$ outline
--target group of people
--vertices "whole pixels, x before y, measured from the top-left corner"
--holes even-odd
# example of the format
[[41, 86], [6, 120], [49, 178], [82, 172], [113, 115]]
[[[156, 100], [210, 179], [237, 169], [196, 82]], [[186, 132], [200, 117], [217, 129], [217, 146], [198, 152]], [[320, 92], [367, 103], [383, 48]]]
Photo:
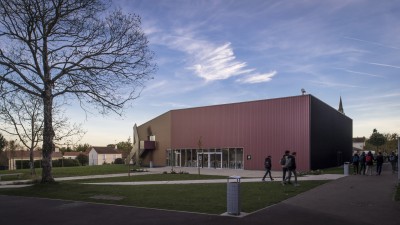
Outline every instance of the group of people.
[[[381, 175], [383, 163], [384, 163], [385, 159], [381, 152], [377, 152], [379, 153], [374, 157], [374, 156], [371, 151], [366, 152], [368, 153], [363, 152], [359, 155], [358, 153], [355, 153], [352, 158], [353, 171], [355, 173], [353, 174], [372, 175], [373, 172], [374, 160], [376, 164], [376, 175]], [[393, 151], [388, 157], [388, 161], [391, 163], [392, 169], [392, 173], [395, 173], [396, 169], [397, 161], [397, 157]]]
[[[291, 155], [289, 150], [286, 150], [279, 162], [282, 167], [283, 176], [282, 177], [282, 185], [291, 184], [291, 180], [292, 174], [294, 177], [294, 186], [299, 186], [297, 179], [296, 164], [296, 152], [292, 152]], [[266, 172], [265, 173], [261, 181], [265, 181], [265, 179], [268, 175], [272, 182], [274, 180], [272, 177], [271, 173], [272, 163], [271, 157], [270, 155], [265, 158], [264, 164]]]

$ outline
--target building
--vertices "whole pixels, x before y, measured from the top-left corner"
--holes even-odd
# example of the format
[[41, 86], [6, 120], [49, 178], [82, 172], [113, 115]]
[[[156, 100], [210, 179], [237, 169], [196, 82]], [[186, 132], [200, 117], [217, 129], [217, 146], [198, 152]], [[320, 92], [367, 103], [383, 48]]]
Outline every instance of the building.
[[264, 169], [263, 160], [268, 155], [272, 155], [273, 170], [280, 170], [278, 162], [285, 150], [297, 151], [297, 168], [302, 171], [325, 168], [340, 165], [345, 161], [350, 160], [352, 153], [352, 119], [313, 96], [308, 94], [298, 96], [210, 106], [173, 110], [169, 111], [139, 126], [134, 128], [134, 141], [132, 154], [133, 162], [139, 161], [146, 166], [168, 166], [222, 168], [258, 170]]
[[[5, 168], [3, 169], [16, 170], [17, 168], [17, 162], [25, 161], [29, 161], [30, 159], [30, 151], [28, 150], [17, 150], [13, 151], [3, 151], [0, 155], [0, 167]], [[52, 160], [57, 160], [63, 158], [63, 157], [57, 146], [52, 154]], [[33, 160], [35, 161], [42, 160], [43, 156], [42, 155], [42, 151], [38, 150], [34, 150], [33, 153]]]
[[116, 147], [111, 146], [109, 147], [91, 147], [88, 154], [89, 158], [89, 166], [93, 165], [97, 165], [110, 164], [114, 163], [115, 159], [120, 158], [122, 158], [122, 154], [116, 148]]
[[63, 157], [65, 159], [76, 159], [78, 155], [83, 154], [85, 153], [81, 152], [64, 152]]
[[357, 138], [353, 138], [353, 146], [354, 150], [360, 151], [364, 149], [365, 147], [366, 138], [364, 137], [355, 137]]

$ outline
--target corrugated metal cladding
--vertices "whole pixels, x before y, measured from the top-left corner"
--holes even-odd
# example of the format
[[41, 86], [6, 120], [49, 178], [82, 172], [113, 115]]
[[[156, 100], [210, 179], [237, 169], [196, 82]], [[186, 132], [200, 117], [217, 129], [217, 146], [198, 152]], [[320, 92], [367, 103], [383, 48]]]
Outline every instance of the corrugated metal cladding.
[[[263, 160], [268, 155], [272, 155], [273, 170], [279, 170], [280, 166], [278, 162], [285, 150], [297, 151], [297, 164], [299, 170], [305, 171], [310, 169], [310, 101], [311, 95], [298, 96], [239, 103], [175, 110], [171, 111], [171, 149], [198, 148], [198, 143], [201, 136], [202, 148], [219, 148], [234, 147], [243, 148], [244, 152], [244, 169], [255, 169], [260, 170], [264, 169]], [[251, 155], [251, 159], [246, 158]]]
[[311, 169], [317, 169], [331, 167], [341, 165], [346, 161], [351, 160], [352, 150], [352, 120], [343, 114], [333, 109], [323, 102], [316, 98], [312, 97], [311, 100], [311, 150], [310, 154], [311, 162]]

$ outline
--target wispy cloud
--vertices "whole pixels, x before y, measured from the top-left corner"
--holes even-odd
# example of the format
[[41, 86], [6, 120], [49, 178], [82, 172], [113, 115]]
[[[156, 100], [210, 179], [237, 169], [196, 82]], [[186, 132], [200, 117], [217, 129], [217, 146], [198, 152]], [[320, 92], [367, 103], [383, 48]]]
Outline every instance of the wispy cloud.
[[[171, 49], [185, 53], [186, 55], [185, 63], [187, 64], [186, 68], [193, 71], [195, 75], [207, 81], [223, 80], [238, 76], [252, 76], [251, 73], [256, 73], [256, 75], [266, 75], [262, 73], [258, 74], [255, 68], [249, 68], [247, 62], [238, 59], [230, 42], [220, 43], [214, 43], [204, 38], [199, 37], [195, 31], [178, 28], [173, 31], [173, 35], [165, 36], [165, 32], [160, 32], [158, 37], [154, 38], [158, 44], [162, 44]], [[264, 79], [259, 79], [259, 82], [265, 82], [271, 80], [264, 77]], [[246, 82], [250, 84], [255, 82]]]
[[378, 42], [368, 41], [370, 40], [365, 40], [357, 38], [350, 37], [346, 36], [343, 36], [343, 38], [351, 40], [365, 43], [378, 46], [388, 48], [399, 50], [400, 50], [400, 47], [393, 46], [384, 44]]
[[385, 67], [389, 67], [393, 68], [400, 69], [400, 66], [396, 66], [387, 64], [375, 63], [367, 63], [367, 64], [379, 66]]
[[250, 83], [250, 84], [266, 82], [270, 81], [274, 75], [275, 76], [277, 73], [277, 71], [271, 71], [273, 72], [263, 74], [259, 74], [259, 73], [246, 76], [245, 78], [240, 79], [236, 80], [241, 83]]
[[195, 72], [198, 76], [203, 78], [207, 81], [220, 80], [231, 78], [230, 77], [248, 73], [253, 71], [253, 69], [246, 69], [247, 63], [237, 60], [230, 43], [226, 43], [220, 46], [213, 46], [209, 44], [206, 48], [197, 45], [199, 48], [195, 50], [194, 57], [194, 61], [195, 65], [191, 67]]
[[335, 69], [345, 71], [345, 72], [357, 74], [370, 76], [373, 77], [384, 77], [381, 75], [374, 74], [362, 72], [351, 70], [344, 68], [333, 68]]
[[359, 87], [359, 86], [347, 84], [339, 83], [329, 82], [315, 81], [311, 81], [311, 83], [313, 83], [317, 84], [321, 86], [328, 87], [340, 87], [355, 88]]

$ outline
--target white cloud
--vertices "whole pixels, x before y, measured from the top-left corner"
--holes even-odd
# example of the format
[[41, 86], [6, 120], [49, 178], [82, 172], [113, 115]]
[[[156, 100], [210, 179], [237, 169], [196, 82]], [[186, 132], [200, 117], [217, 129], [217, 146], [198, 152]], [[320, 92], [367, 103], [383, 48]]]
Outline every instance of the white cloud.
[[372, 63], [367, 63], [369, 64], [379, 66], [385, 67], [389, 67], [393, 68], [400, 69], [400, 66], [391, 65], [387, 64], [375, 63], [370, 62]]
[[[190, 69], [194, 71], [196, 75], [208, 81], [221, 80], [227, 79], [231, 77], [240, 75], [248, 73], [254, 71], [254, 69], [246, 69], [248, 63], [237, 60], [230, 43], [226, 43], [222, 45], [216, 45], [209, 42], [190, 39], [190, 44], [188, 43], [182, 43], [183, 49], [189, 56], [191, 59], [192, 66], [188, 67]], [[189, 39], [184, 39], [185, 42]]]
[[271, 71], [273, 72], [262, 74], [253, 74], [246, 77], [242, 79], [238, 79], [237, 81], [243, 83], [250, 83], [250, 84], [266, 82], [270, 81], [274, 75], [275, 76], [277, 73], [277, 71]]
[[357, 74], [370, 76], [375, 77], [384, 77], [381, 75], [374, 74], [362, 72], [351, 70], [344, 68], [334, 68], [340, 70], [350, 73], [352, 73]]
[[169, 47], [171, 49], [185, 53], [186, 57], [185, 62], [187, 65], [187, 69], [191, 70], [199, 77], [207, 81], [224, 80], [235, 76], [246, 75], [252, 73], [256, 70], [248, 67], [247, 63], [238, 59], [237, 58], [230, 42], [226, 42], [222, 44], [217, 44], [201, 38], [198, 34], [190, 29], [186, 30], [181, 28], [173, 30], [173, 35], [165, 36], [165, 32], [160, 32], [154, 37], [155, 33], [153, 33], [153, 38], [158, 44], [162, 44]]

